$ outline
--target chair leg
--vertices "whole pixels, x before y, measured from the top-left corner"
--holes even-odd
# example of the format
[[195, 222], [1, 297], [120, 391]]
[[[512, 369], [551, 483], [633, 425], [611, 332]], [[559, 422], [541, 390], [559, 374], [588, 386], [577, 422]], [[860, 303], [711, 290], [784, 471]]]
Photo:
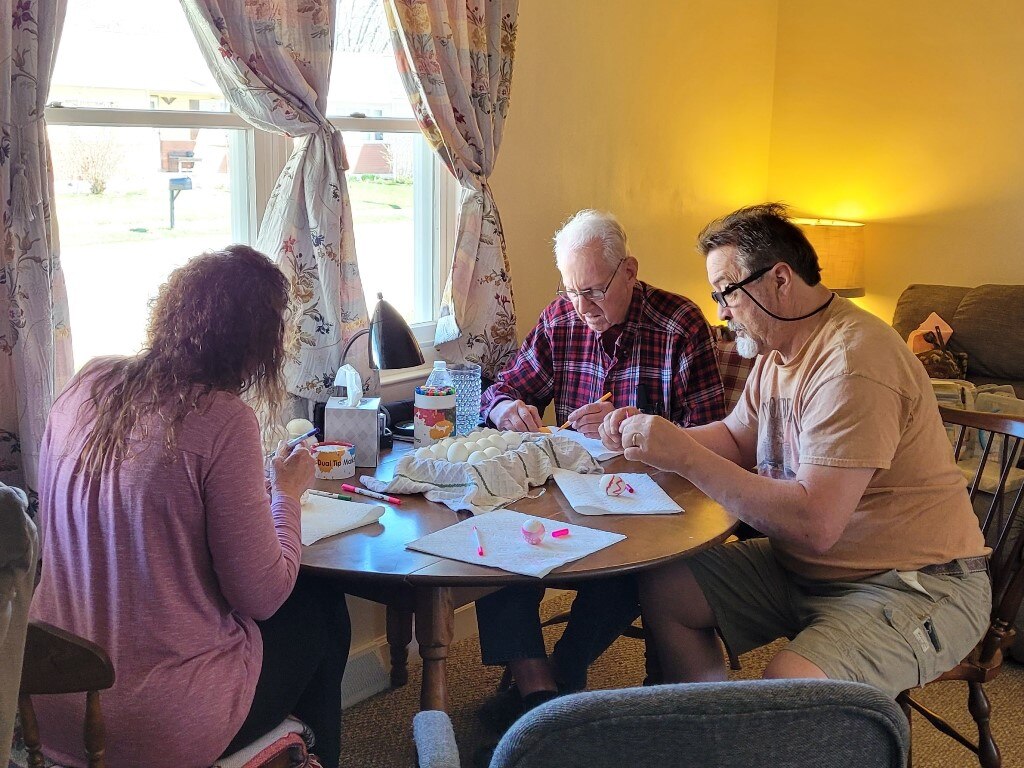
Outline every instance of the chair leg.
[[84, 740], [89, 768], [105, 768], [105, 732], [100, 705], [100, 695], [98, 691], [87, 691]]
[[978, 746], [978, 754], [980, 765], [984, 768], [1001, 768], [1002, 764], [1000, 752], [992, 736], [990, 725], [991, 706], [982, 684], [977, 682], [969, 682], [968, 708], [977, 725], [979, 737]]
[[21, 719], [22, 731], [27, 753], [27, 763], [30, 768], [44, 768], [44, 760], [41, 750], [41, 742], [38, 728], [38, 724], [29, 695], [19, 695], [19, 712]]
[[407, 664], [408, 660], [408, 646], [411, 642], [413, 633], [413, 612], [389, 606], [386, 610], [386, 635], [389, 646], [391, 666], [390, 683], [393, 688], [404, 686], [408, 680]]

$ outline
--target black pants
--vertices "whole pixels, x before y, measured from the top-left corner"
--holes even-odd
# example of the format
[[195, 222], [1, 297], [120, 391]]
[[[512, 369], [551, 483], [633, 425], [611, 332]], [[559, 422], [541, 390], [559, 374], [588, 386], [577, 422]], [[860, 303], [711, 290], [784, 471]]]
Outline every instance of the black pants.
[[228, 755], [248, 745], [278, 726], [291, 713], [312, 728], [316, 740], [315, 751], [325, 768], [337, 768], [340, 759], [341, 711], [341, 683], [348, 657], [351, 637], [351, 626], [344, 594], [327, 582], [300, 575], [292, 594], [271, 618], [257, 623], [263, 642], [263, 661], [253, 701], [246, 719], [223, 755]]
[[[578, 585], [567, 625], [552, 654], [552, 662], [559, 688], [565, 692], [585, 689], [588, 668], [640, 614], [637, 586], [634, 577], [624, 576], [585, 582]], [[486, 665], [503, 665], [517, 659], [546, 657], [546, 653], [539, 615], [539, 606], [544, 594], [543, 586], [524, 585], [508, 587], [478, 600], [476, 605], [482, 660]]]

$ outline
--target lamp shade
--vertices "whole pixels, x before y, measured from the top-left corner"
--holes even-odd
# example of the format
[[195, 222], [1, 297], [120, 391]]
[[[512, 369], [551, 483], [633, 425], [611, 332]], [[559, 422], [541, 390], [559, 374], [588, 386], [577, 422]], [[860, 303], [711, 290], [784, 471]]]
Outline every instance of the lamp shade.
[[791, 220], [800, 227], [817, 254], [822, 272], [822, 282], [840, 296], [857, 297], [864, 295], [864, 224], [855, 222], [826, 219], [795, 218]]
[[370, 338], [373, 356], [379, 368], [383, 370], [413, 367], [422, 365], [424, 361], [419, 344], [411, 329], [399, 312], [378, 293], [378, 300], [371, 323]]

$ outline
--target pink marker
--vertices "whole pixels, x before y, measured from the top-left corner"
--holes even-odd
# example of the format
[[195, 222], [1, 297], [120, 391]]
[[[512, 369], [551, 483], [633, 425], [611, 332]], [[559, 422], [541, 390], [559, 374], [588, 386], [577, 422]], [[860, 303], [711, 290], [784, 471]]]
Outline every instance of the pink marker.
[[623, 481], [629, 493], [635, 493], [634, 488], [630, 485], [624, 481]]
[[563, 537], [568, 536], [570, 532], [568, 528], [563, 528], [551, 532], [551, 536], [555, 538], [559, 538]]
[[475, 525], [472, 528], [473, 535], [477, 548], [477, 554], [482, 557], [485, 555], [479, 530]]
[[341, 488], [345, 491], [376, 499], [398, 505], [402, 503], [400, 499], [392, 496], [379, 493], [351, 485], [352, 484], [343, 483]]

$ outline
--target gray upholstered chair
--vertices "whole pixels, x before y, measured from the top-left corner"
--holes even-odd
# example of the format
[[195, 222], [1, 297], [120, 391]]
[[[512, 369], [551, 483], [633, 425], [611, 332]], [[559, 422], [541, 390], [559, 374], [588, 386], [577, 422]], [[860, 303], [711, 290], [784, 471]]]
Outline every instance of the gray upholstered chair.
[[[494, 753], [490, 768], [600, 768], [672, 766], [676, 768], [819, 767], [904, 768], [910, 741], [907, 722], [899, 706], [875, 688], [858, 683], [831, 681], [767, 680], [725, 683], [683, 684], [580, 693], [558, 698], [527, 713], [503, 736]], [[459, 768], [459, 757], [448, 715], [440, 711], [421, 712], [414, 718], [414, 737], [421, 768]]]
[[8, 766], [22, 666], [22, 660], [26, 637], [28, 610], [33, 590], [38, 552], [38, 540], [36, 528], [27, 513], [27, 500], [23, 492], [0, 483], [0, 766]]

